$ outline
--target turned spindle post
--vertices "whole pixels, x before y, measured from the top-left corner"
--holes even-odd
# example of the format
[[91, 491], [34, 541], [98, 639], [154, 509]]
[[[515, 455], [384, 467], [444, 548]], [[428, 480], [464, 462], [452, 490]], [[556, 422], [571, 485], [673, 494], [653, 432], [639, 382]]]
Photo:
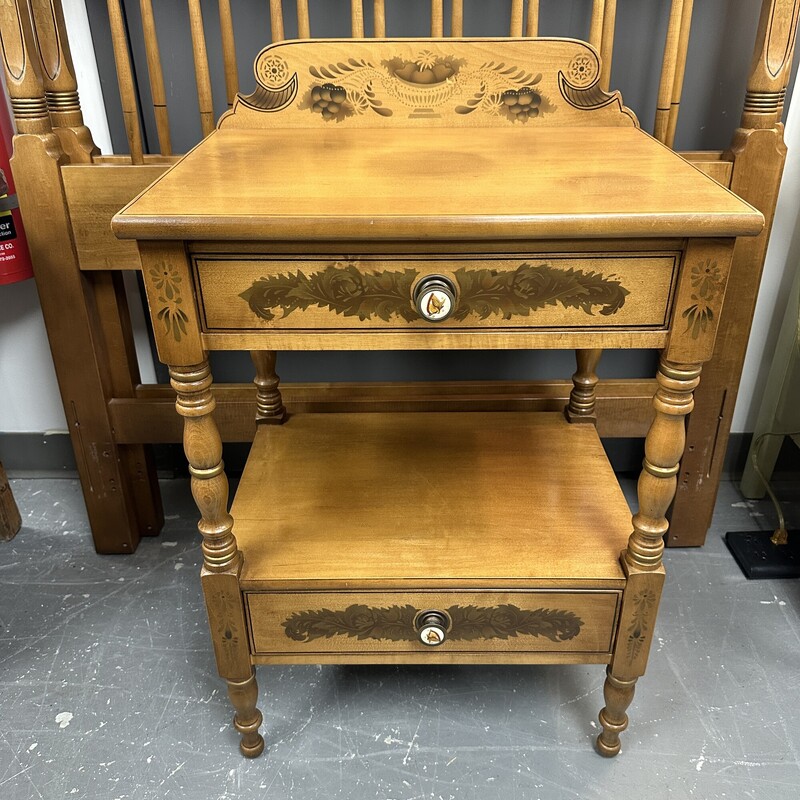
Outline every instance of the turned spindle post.
[[61, 0], [42, 0], [31, 4], [31, 9], [41, 67], [46, 100], [53, 128], [72, 163], [91, 163], [94, 156], [100, 153], [93, 141], [90, 131], [84, 122], [79, 99], [77, 82], [68, 39]]
[[212, 378], [208, 362], [204, 361], [196, 366], [170, 366], [171, 383], [177, 394], [176, 409], [184, 419], [184, 449], [189, 465], [192, 493], [201, 515], [198, 528], [202, 536], [203, 565], [201, 578], [219, 673], [227, 681], [229, 695], [235, 710], [234, 725], [241, 735], [240, 750], [246, 757], [256, 757], [263, 751], [264, 741], [258, 731], [263, 717], [256, 706], [257, 690], [255, 675], [250, 659], [247, 632], [238, 578], [242, 561], [232, 529], [233, 520], [228, 511], [228, 483], [222, 460], [222, 443], [213, 415], [215, 403], [211, 389]]
[[616, 755], [620, 749], [620, 734], [629, 724], [626, 711], [633, 698], [636, 680], [645, 671], [664, 578], [662, 559], [664, 544], [663, 538], [668, 528], [666, 513], [675, 495], [678, 473], [685, 443], [685, 417], [693, 409], [693, 393], [699, 382], [701, 366], [697, 364], [685, 365], [668, 362], [662, 356], [657, 377], [658, 388], [654, 398], [655, 417], [645, 441], [645, 456], [638, 484], [639, 509], [633, 517], [633, 530], [623, 557], [623, 567], [628, 575], [613, 660], [609, 667], [604, 689], [605, 706], [598, 716], [603, 729], [597, 740], [598, 753], [608, 757]]
[[282, 424], [286, 419], [287, 415], [279, 388], [280, 379], [275, 370], [276, 366], [276, 351], [251, 351], [251, 357], [256, 368], [256, 377], [253, 381], [257, 387], [257, 406], [256, 423], [261, 424]]
[[569, 402], [565, 409], [565, 416], [569, 422], [590, 422], [596, 425], [596, 387], [599, 380], [596, 372], [597, 366], [602, 355], [602, 349], [580, 349], [576, 351], [577, 370], [572, 377], [573, 387], [570, 393]]

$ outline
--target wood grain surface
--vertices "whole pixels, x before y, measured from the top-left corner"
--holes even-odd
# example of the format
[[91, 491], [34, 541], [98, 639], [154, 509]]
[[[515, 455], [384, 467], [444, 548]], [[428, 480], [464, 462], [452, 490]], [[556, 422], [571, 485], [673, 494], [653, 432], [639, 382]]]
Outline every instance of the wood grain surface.
[[761, 214], [640, 130], [634, 128], [357, 130], [330, 127], [303, 134], [295, 130], [217, 130], [114, 218], [112, 226], [121, 238], [202, 240], [337, 239], [483, 239], [693, 236], [732, 236], [758, 233], [764, 225]]
[[245, 588], [402, 588], [593, 587], [620, 588], [625, 584], [618, 558], [631, 530], [631, 515], [593, 426], [568, 424], [561, 413], [381, 413], [372, 414], [297, 414], [282, 426], [260, 426], [232, 508], [238, 545], [245, 557], [240, 584]]

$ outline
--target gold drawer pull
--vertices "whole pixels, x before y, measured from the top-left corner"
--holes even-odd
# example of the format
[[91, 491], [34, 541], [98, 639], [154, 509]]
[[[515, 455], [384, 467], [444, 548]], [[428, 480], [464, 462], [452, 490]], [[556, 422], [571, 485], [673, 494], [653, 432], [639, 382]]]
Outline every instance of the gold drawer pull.
[[456, 306], [456, 290], [454, 284], [446, 277], [439, 275], [431, 275], [421, 280], [415, 288], [413, 298], [415, 306], [421, 317], [431, 322], [441, 322], [450, 317]]
[[444, 643], [449, 625], [449, 619], [445, 613], [438, 611], [425, 611], [420, 614], [416, 621], [416, 626], [419, 636], [420, 641], [427, 646], [438, 646]]

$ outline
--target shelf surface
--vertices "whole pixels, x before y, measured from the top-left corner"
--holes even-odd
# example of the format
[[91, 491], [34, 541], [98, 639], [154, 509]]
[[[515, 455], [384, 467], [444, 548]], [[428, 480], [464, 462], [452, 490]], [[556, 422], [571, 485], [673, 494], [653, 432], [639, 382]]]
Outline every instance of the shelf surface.
[[114, 218], [113, 229], [121, 238], [218, 240], [399, 239], [575, 238], [689, 236], [734, 236], [761, 232], [763, 215], [656, 140], [637, 128], [517, 128], [423, 129], [217, 130]]
[[619, 559], [631, 529], [631, 514], [593, 425], [567, 423], [561, 413], [525, 412], [437, 412], [423, 413], [297, 414], [282, 426], [260, 426], [233, 504], [234, 531], [244, 556], [242, 588], [308, 590], [324, 588], [617, 588], [625, 585]]

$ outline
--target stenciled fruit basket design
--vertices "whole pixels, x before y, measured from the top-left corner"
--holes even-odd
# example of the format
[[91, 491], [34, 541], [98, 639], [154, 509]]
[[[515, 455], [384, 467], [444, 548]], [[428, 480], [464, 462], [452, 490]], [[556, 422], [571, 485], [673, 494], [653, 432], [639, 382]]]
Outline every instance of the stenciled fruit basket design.
[[319, 114], [326, 120], [340, 122], [350, 117], [372, 112], [385, 117], [393, 116], [401, 105], [411, 118], [436, 116], [447, 105], [452, 103], [450, 110], [463, 116], [477, 112], [504, 117], [512, 122], [524, 122], [555, 110], [555, 105], [536, 88], [543, 76], [504, 62], [491, 61], [474, 68], [469, 67], [465, 60], [424, 50], [411, 60], [398, 57], [383, 61], [379, 68], [364, 59], [351, 58], [346, 61], [310, 67], [308, 72], [319, 82], [311, 84], [297, 107]]

